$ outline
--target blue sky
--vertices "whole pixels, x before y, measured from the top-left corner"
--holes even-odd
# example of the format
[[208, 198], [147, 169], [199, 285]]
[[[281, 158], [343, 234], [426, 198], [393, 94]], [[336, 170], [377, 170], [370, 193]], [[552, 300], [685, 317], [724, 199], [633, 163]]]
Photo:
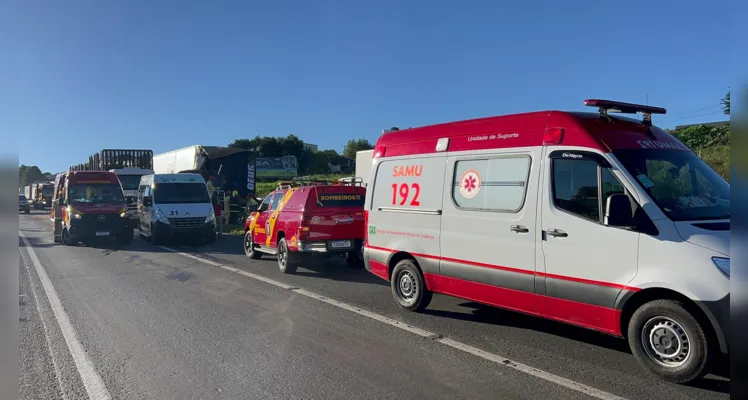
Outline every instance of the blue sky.
[[304, 141], [340, 151], [347, 139], [362, 137], [374, 142], [383, 128], [417, 126], [448, 121], [544, 109], [583, 110], [584, 98], [604, 98], [643, 103], [667, 107], [669, 115], [654, 118], [663, 127], [724, 119], [718, 104], [732, 82], [727, 64], [745, 65], [746, 54], [730, 57], [730, 11], [726, 2], [660, 1], [603, 2], [599, 1], [473, 1], [469, 2], [425, 1], [231, 1], [207, 2], [166, 0], [90, 1], [70, 0], [54, 2], [13, 1], [0, 15], [0, 131], [14, 138], [21, 163], [40, 166], [44, 171], [59, 171], [102, 148], [152, 148], [156, 154], [194, 144], [223, 145], [243, 136], [296, 134]]

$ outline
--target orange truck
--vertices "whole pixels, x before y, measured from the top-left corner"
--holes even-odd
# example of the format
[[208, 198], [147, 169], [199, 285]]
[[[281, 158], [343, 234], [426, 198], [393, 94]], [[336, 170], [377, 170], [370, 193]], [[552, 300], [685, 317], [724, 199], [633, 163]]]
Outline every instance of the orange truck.
[[132, 242], [133, 236], [133, 228], [128, 217], [127, 209], [122, 187], [116, 174], [108, 171], [71, 171], [57, 175], [54, 185], [51, 214], [53, 225], [55, 242], [71, 245], [99, 238], [113, 237], [120, 243]]

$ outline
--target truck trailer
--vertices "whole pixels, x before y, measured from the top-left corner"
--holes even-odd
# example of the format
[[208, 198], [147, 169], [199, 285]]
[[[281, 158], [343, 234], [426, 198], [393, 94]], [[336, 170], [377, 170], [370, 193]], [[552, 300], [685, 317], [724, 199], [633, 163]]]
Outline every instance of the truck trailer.
[[255, 192], [256, 164], [256, 158], [253, 152], [240, 148], [212, 146], [193, 145], [184, 148], [154, 155], [154, 171], [158, 174], [187, 173], [197, 173], [203, 176], [206, 182], [210, 182], [209, 187], [229, 193], [234, 191], [238, 192], [239, 196], [244, 197]]

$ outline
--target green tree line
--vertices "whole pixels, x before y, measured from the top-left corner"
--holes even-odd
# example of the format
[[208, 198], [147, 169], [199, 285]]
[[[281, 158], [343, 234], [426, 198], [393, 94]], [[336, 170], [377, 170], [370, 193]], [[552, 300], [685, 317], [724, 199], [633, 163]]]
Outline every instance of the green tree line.
[[276, 157], [292, 155], [296, 157], [299, 163], [299, 174], [307, 175], [324, 174], [329, 173], [329, 165], [343, 165], [347, 163], [345, 158], [355, 159], [356, 152], [373, 148], [372, 144], [366, 139], [350, 139], [344, 147], [342, 154], [333, 149], [329, 149], [315, 152], [305, 149], [303, 141], [293, 134], [283, 137], [257, 136], [253, 138], [236, 139], [227, 146], [255, 151], [261, 157]]
[[[708, 164], [719, 174], [726, 180], [730, 182], [730, 155], [731, 133], [730, 123], [728, 122], [724, 127], [715, 127], [704, 125], [693, 126], [670, 132]], [[730, 93], [729, 91], [721, 101], [723, 111], [725, 115], [730, 116]]]
[[31, 183], [39, 182], [44, 181], [50, 181], [54, 179], [54, 175], [48, 172], [44, 173], [36, 166], [19, 165], [19, 188], [22, 188], [26, 186]]

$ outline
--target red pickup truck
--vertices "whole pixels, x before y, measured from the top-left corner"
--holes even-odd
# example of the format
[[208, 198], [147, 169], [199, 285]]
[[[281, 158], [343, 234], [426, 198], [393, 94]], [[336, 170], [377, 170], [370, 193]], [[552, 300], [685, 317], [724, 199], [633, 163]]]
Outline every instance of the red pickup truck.
[[279, 185], [278, 189], [267, 195], [257, 210], [248, 217], [245, 223], [244, 251], [249, 258], [258, 259], [264, 254], [277, 255], [279, 268], [283, 273], [293, 273], [310, 255], [345, 255], [349, 268], [363, 268], [362, 249], [365, 225], [364, 216], [364, 206], [366, 190], [363, 186], [324, 182], [297, 182]]

